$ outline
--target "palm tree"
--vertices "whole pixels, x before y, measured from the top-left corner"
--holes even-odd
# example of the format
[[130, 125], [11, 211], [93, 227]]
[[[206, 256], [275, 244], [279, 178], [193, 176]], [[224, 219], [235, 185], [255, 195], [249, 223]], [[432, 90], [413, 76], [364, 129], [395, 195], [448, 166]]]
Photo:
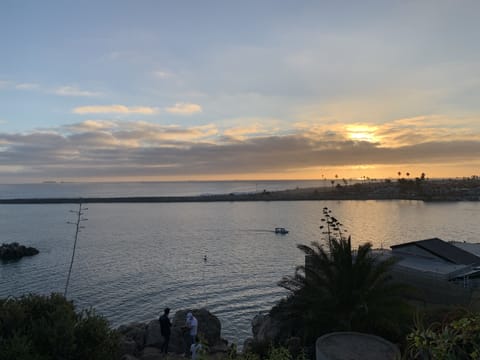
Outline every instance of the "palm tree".
[[409, 308], [400, 296], [406, 287], [392, 282], [388, 272], [394, 263], [393, 259], [379, 261], [372, 254], [372, 246], [369, 242], [359, 246], [355, 253], [352, 249], [350, 237], [330, 237], [328, 251], [316, 241], [309, 246], [297, 245], [306, 256], [306, 266], [298, 266], [293, 276], [286, 276], [278, 284], [289, 291], [289, 296], [277, 308], [284, 313], [286, 318], [295, 319], [297, 327], [301, 327], [301, 333], [308, 342], [326, 332], [337, 331], [366, 331], [394, 337], [403, 331], [402, 326], [408, 318]]

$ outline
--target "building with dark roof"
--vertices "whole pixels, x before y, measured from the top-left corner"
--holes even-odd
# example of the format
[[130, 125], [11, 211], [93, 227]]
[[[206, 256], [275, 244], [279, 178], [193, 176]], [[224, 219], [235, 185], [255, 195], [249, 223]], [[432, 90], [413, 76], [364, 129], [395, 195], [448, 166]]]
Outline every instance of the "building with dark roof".
[[412, 299], [430, 304], [447, 305], [459, 305], [468, 306], [475, 299], [480, 299], [480, 244], [471, 244], [467, 247], [462, 243], [450, 243], [437, 238], [409, 242], [397, 245], [391, 246], [391, 251], [379, 251], [378, 260], [393, 257], [397, 259], [390, 272], [394, 280], [408, 284], [415, 290], [405, 294]]
[[444, 241], [438, 238], [432, 238], [423, 240], [410, 242], [397, 245], [391, 246], [392, 252], [394, 256], [416, 256], [449, 263], [457, 265], [480, 265], [480, 257], [479, 257], [452, 244]]

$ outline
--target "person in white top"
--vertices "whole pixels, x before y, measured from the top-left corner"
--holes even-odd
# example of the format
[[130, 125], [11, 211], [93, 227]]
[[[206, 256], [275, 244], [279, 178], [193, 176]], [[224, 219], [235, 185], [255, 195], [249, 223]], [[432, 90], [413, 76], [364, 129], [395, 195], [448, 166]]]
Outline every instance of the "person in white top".
[[198, 330], [198, 322], [191, 312], [188, 312], [186, 316], [186, 326], [188, 329], [188, 340], [187, 347], [187, 351], [191, 351], [191, 347], [195, 342], [195, 337], [197, 336]]

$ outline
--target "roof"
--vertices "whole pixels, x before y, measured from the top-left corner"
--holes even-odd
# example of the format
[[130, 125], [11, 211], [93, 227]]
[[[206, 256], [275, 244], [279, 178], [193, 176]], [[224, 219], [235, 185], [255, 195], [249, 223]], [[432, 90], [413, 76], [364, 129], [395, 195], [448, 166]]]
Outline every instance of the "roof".
[[480, 257], [477, 256], [456, 246], [437, 238], [423, 240], [410, 242], [397, 245], [391, 246], [392, 250], [395, 250], [410, 246], [416, 246], [446, 261], [450, 262], [454, 264], [462, 264], [466, 265], [475, 264], [480, 264]]
[[451, 273], [461, 272], [462, 269], [467, 269], [468, 270], [472, 268], [467, 265], [460, 265], [451, 263], [447, 263], [439, 261], [430, 260], [419, 257], [407, 257], [399, 260], [397, 263], [397, 267], [405, 267], [409, 269], [414, 270], [421, 273], [429, 273], [436, 274], [439, 276], [449, 277]]

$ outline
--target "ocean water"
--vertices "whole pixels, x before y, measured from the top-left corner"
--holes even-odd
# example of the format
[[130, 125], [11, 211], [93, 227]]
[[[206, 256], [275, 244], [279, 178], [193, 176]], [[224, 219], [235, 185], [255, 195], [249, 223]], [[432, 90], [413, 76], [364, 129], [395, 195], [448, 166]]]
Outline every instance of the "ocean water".
[[[165, 306], [176, 309], [206, 307], [221, 319], [223, 337], [238, 344], [251, 335], [251, 320], [256, 313], [267, 310], [286, 293], [277, 284], [283, 275], [293, 274], [295, 266], [303, 263], [303, 255], [295, 246], [322, 240], [320, 226], [323, 207], [328, 206], [351, 234], [354, 245], [369, 241], [379, 248], [403, 242], [433, 237], [479, 243], [480, 202], [428, 203], [413, 201], [299, 201], [295, 202], [259, 202], [124, 204], [87, 204], [85, 223], [78, 241], [68, 295], [79, 308], [94, 307], [115, 326], [134, 321], [146, 321], [157, 317]], [[54, 291], [63, 293], [73, 246], [74, 227], [66, 222], [75, 220], [76, 205], [61, 204], [57, 205], [0, 205], [0, 242], [18, 242], [40, 249], [40, 255], [10, 263], [0, 263], [0, 297], [17, 296], [31, 292], [47, 294]], [[183, 191], [177, 187], [178, 194], [199, 194], [209, 187], [212, 192], [218, 191], [213, 184], [202, 184], [200, 188]], [[275, 235], [272, 230], [280, 225], [291, 231], [288, 235]], [[89, 194], [107, 194], [88, 183]], [[120, 193], [111, 186], [110, 194], [137, 196], [138, 192]], [[223, 189], [240, 189], [236, 184], [222, 184]], [[37, 197], [45, 196], [45, 192], [29, 190]], [[134, 189], [142, 188], [141, 184], [131, 184]], [[41, 184], [62, 186], [67, 184]], [[152, 189], [142, 189], [147, 194]]]
[[244, 193], [260, 192], [264, 190], [273, 191], [301, 188], [331, 186], [330, 181], [324, 180], [306, 180], [302, 181], [218, 181], [214, 182], [200, 181], [168, 182], [130, 182], [108, 183], [49, 183], [27, 184], [0, 184], [0, 199], [17, 198], [37, 198], [82, 197], [111, 197], [134, 196], [185, 196], [215, 194]]

